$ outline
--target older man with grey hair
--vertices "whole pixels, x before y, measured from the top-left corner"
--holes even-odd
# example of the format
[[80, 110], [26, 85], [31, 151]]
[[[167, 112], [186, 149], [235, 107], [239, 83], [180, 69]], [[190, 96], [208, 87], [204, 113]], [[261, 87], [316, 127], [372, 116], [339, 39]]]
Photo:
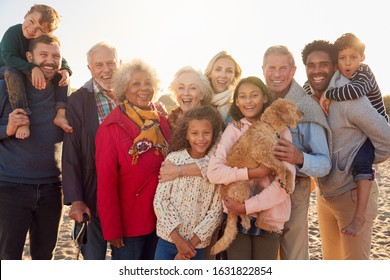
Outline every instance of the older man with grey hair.
[[267, 86], [273, 98], [285, 98], [293, 101], [297, 103], [298, 107], [304, 114], [303, 118], [296, 128], [291, 128], [292, 142], [282, 139], [274, 149], [274, 155], [280, 160], [295, 164], [296, 168], [296, 183], [294, 192], [291, 196], [292, 208], [290, 219], [285, 225], [285, 230], [280, 242], [280, 259], [296, 260], [309, 259], [308, 244], [308, 211], [310, 199], [310, 188], [311, 182], [310, 177], [321, 177], [327, 175], [331, 167], [330, 153], [331, 139], [331, 133], [325, 117], [318, 103], [305, 93], [304, 89], [295, 81], [294, 76], [296, 71], [296, 67], [293, 55], [285, 46], [278, 45], [268, 48], [264, 55], [263, 62], [263, 72]]
[[92, 78], [88, 81], [79, 89], [70, 95], [67, 106], [66, 115], [73, 130], [73, 134], [67, 134], [64, 138], [62, 166], [64, 199], [64, 203], [71, 206], [69, 217], [78, 222], [83, 222], [83, 214], [87, 214], [90, 221], [88, 225], [87, 238], [87, 243], [83, 245], [81, 249], [84, 259], [101, 260], [106, 258], [107, 242], [103, 239], [102, 231], [99, 219], [97, 215], [96, 202], [97, 181], [95, 163], [95, 138], [97, 130], [99, 126], [107, 116], [117, 105], [112, 93], [112, 77], [115, 71], [119, 68], [120, 62], [115, 48], [104, 41], [93, 46], [87, 53], [88, 65]]

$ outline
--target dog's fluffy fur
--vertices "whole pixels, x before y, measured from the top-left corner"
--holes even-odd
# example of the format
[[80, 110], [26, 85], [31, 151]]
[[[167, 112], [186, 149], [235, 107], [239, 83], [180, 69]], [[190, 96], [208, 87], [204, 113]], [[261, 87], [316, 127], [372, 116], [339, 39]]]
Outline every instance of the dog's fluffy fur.
[[[243, 135], [238, 140], [233, 146], [227, 157], [227, 162], [228, 166], [254, 168], [262, 164], [273, 170], [276, 175], [276, 179], [280, 182], [281, 186], [289, 193], [293, 191], [294, 177], [292, 174], [272, 153], [272, 149], [277, 143], [280, 133], [287, 127], [295, 127], [302, 118], [302, 112], [298, 110], [294, 102], [284, 99], [277, 99], [264, 111], [259, 121], [254, 122]], [[221, 186], [221, 192], [222, 198], [227, 198], [242, 202], [248, 199], [250, 193], [249, 188], [252, 184], [256, 184], [255, 180], [239, 181], [225, 186]], [[224, 235], [211, 249], [211, 254], [216, 254], [227, 249], [235, 238], [237, 233], [237, 224], [238, 216], [233, 214], [228, 214]], [[262, 212], [259, 212], [256, 220], [256, 226], [265, 230], [273, 232], [279, 232], [279, 229], [273, 227], [267, 224], [263, 223]], [[250, 221], [248, 215], [240, 215], [242, 221], [241, 223], [244, 228], [250, 229]]]

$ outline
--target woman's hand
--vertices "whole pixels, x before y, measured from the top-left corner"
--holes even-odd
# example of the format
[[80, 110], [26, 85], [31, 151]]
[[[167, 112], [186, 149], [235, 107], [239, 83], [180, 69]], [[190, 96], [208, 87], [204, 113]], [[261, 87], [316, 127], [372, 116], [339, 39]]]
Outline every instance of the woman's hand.
[[119, 248], [124, 247], [123, 238], [116, 238], [118, 239], [108, 240], [108, 241], [111, 245], [117, 248]]
[[178, 168], [178, 166], [168, 161], [164, 161], [160, 167], [159, 180], [160, 183], [170, 181], [179, 177]]

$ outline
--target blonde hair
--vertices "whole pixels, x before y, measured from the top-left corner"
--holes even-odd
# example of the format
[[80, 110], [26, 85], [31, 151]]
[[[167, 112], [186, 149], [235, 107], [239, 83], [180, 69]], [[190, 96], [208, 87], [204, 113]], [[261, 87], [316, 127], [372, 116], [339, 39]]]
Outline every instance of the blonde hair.
[[238, 82], [240, 78], [242, 73], [242, 69], [241, 68], [231, 55], [229, 54], [225, 51], [220, 51], [222, 52], [217, 53], [209, 62], [205, 70], [205, 74], [208, 78], [210, 82], [211, 79], [210, 76], [214, 66], [217, 60], [221, 58], [225, 58], [229, 59], [233, 62], [234, 66], [234, 77], [231, 85], [233, 86]]
[[[126, 98], [125, 94], [126, 94], [129, 82], [132, 78], [133, 73], [138, 72], [145, 72], [150, 74], [151, 78], [152, 86], [156, 94], [158, 88], [159, 81], [157, 77], [157, 74], [154, 69], [150, 67], [150, 66], [140, 59], [135, 59], [131, 61], [122, 65], [115, 73], [113, 77], [113, 92], [118, 101], [122, 101]], [[154, 97], [156, 97], [155, 93]]]
[[49, 33], [50, 33], [57, 29], [60, 20], [60, 16], [57, 11], [53, 8], [49, 6], [40, 4], [35, 4], [37, 5], [32, 6], [26, 15], [28, 15], [34, 12], [37, 12], [41, 14], [41, 16], [39, 22], [42, 25], [46, 25], [47, 28]]

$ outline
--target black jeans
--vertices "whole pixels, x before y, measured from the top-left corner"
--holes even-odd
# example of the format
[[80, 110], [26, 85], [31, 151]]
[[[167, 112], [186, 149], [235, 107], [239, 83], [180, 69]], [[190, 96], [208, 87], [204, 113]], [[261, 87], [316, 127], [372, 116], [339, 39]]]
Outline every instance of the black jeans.
[[23, 251], [27, 233], [29, 231], [30, 243], [30, 254], [32, 259], [37, 259], [48, 260], [52, 259], [54, 249], [56, 245], [58, 232], [62, 209], [62, 189], [59, 183], [55, 184], [44, 184], [36, 185], [0, 182], [0, 259], [5, 260], [16, 260], [22, 258]]

